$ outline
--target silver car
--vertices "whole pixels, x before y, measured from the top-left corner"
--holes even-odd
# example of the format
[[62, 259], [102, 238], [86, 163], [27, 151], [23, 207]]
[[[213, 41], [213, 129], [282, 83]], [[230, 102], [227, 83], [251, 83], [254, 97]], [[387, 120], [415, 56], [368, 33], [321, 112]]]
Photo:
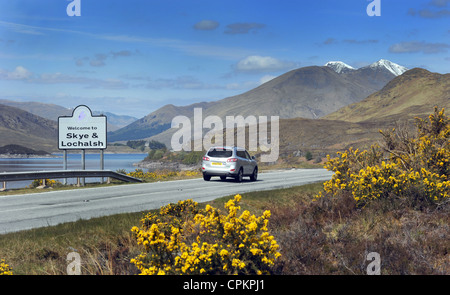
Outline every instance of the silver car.
[[204, 180], [209, 181], [212, 176], [219, 176], [223, 181], [228, 177], [234, 178], [237, 182], [241, 182], [244, 176], [250, 176], [250, 180], [255, 181], [257, 180], [258, 168], [257, 163], [254, 156], [251, 157], [247, 151], [243, 148], [233, 147], [211, 147], [203, 158], [202, 165], [202, 171]]

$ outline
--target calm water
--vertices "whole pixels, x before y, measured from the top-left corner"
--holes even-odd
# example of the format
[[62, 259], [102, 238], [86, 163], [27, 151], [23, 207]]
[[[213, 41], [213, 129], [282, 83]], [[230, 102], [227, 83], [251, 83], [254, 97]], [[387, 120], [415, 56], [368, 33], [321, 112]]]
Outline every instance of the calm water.
[[[63, 170], [63, 153], [59, 154], [54, 154], [56, 158], [28, 158], [24, 159], [8, 158], [0, 158], [0, 172], [42, 171], [49, 170]], [[104, 169], [115, 171], [119, 169], [124, 169], [128, 172], [134, 171], [137, 167], [133, 166], [133, 163], [141, 162], [148, 154], [108, 154], [104, 153]], [[81, 153], [68, 153], [67, 157], [68, 159], [67, 169], [72, 170], [81, 169]], [[100, 169], [100, 154], [85, 154], [86, 169]], [[16, 181], [7, 183], [7, 188], [17, 188], [24, 187], [32, 183], [30, 181]], [[86, 182], [94, 181], [98, 182], [100, 179], [90, 178], [86, 178]], [[77, 179], [68, 179], [68, 183], [75, 183]], [[4, 185], [0, 184], [0, 189]]]

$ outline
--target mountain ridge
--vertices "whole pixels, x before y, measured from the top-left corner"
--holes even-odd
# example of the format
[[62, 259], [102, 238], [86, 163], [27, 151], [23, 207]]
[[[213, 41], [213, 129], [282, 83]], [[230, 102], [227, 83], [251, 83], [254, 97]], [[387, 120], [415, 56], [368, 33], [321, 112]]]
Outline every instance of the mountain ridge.
[[16, 144], [25, 147], [31, 147], [34, 149], [49, 151], [55, 150], [57, 146], [57, 125], [54, 121], [37, 116], [21, 109], [0, 104], [0, 132], [2, 135], [2, 145], [11, 144]]
[[363, 70], [369, 68], [369, 69], [382, 70], [384, 69], [396, 76], [398, 76], [409, 70], [405, 67], [385, 59], [381, 59], [371, 64], [357, 69], [341, 61], [331, 61], [327, 62], [324, 66], [329, 67], [336, 71], [338, 73], [348, 73], [354, 71]]
[[[63, 107], [59, 105], [32, 101], [28, 101], [24, 102], [2, 99], [0, 99], [0, 104], [18, 108], [26, 111], [35, 115], [57, 122], [59, 116], [68, 116], [72, 115], [73, 109]], [[108, 130], [111, 131], [117, 130], [128, 125], [133, 122], [137, 120], [137, 118], [131, 116], [123, 115], [118, 115], [113, 113], [93, 110], [93, 115], [98, 115], [102, 114], [107, 116]]]
[[285, 119], [298, 117], [316, 119], [333, 112], [347, 105], [361, 100], [379, 90], [396, 76], [390, 71], [382, 67], [365, 67], [357, 70], [339, 73], [327, 66], [309, 66], [296, 69], [283, 74], [255, 88], [243, 93], [211, 102], [202, 102], [184, 106], [171, 106], [170, 116], [164, 116], [167, 112], [167, 105], [154, 111], [131, 125], [108, 134], [108, 138], [112, 141], [119, 141], [143, 139], [159, 134], [170, 128], [172, 118], [177, 115], [182, 115], [192, 118], [194, 107], [202, 107], [204, 116], [215, 115], [220, 117], [241, 115], [245, 117], [249, 115], [258, 116], [278, 116]]
[[346, 72], [354, 70], [356, 70], [356, 69], [341, 61], [328, 61], [324, 66], [330, 67], [338, 73]]
[[[433, 110], [434, 105], [450, 109], [450, 74], [444, 74], [432, 73], [424, 69], [414, 68], [391, 80], [381, 89], [358, 102], [351, 104], [318, 119], [298, 118], [280, 119], [280, 154], [284, 157], [301, 154], [308, 151], [321, 155], [353, 146], [357, 147], [369, 145], [379, 138], [378, 130], [395, 127], [396, 122], [410, 120], [417, 116], [422, 117], [428, 116]], [[54, 151], [56, 146], [56, 135], [57, 129], [56, 122], [44, 119], [22, 110], [0, 104], [0, 129], [3, 144], [17, 144], [35, 149]], [[194, 107], [204, 108], [203, 118], [213, 113], [214, 109], [220, 107], [217, 102], [204, 102], [182, 107], [178, 107], [170, 104], [163, 107], [163, 112], [152, 113], [130, 125], [137, 124], [145, 125], [168, 117], [172, 118], [177, 115], [183, 115], [190, 117]], [[328, 77], [329, 72], [334, 73], [330, 76], [339, 75], [331, 69], [318, 69], [313, 67], [310, 73], [309, 69], [299, 72], [290, 72], [281, 82], [290, 83], [291, 75], [301, 75], [314, 73], [320, 77]], [[167, 129], [162, 132], [149, 136], [145, 139], [154, 139], [170, 145], [171, 136], [177, 130]], [[301, 80], [307, 84], [318, 87], [322, 83], [327, 83], [326, 79], [322, 80], [313, 75], [308, 77], [315, 81]], [[272, 85], [261, 85], [261, 92], [266, 87], [278, 89], [273, 85], [278, 85], [282, 89], [286, 88], [276, 83]], [[232, 103], [235, 98], [231, 97], [224, 103]]]
[[450, 74], [445, 74], [433, 73], [421, 68], [414, 68], [395, 78], [388, 83], [379, 91], [374, 93], [361, 101], [342, 108], [333, 113], [324, 116], [324, 119], [333, 120], [342, 120], [352, 122], [397, 120], [401, 118], [406, 119], [412, 119], [417, 116], [425, 116], [431, 112], [429, 105], [450, 109]]

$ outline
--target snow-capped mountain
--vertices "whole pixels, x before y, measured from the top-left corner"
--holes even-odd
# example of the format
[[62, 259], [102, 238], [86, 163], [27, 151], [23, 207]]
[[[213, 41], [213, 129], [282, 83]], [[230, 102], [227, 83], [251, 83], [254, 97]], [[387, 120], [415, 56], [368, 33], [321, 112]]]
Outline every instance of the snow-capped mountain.
[[329, 61], [324, 65], [331, 68], [338, 73], [343, 73], [354, 70], [356, 69], [343, 62], [339, 61]]
[[[360, 70], [364, 70], [368, 69], [377, 70], [386, 70], [395, 76], [398, 76], [409, 70], [405, 67], [384, 59], [380, 59], [379, 61], [375, 62], [370, 65], [357, 69]], [[346, 73], [358, 70], [340, 61], [330, 61], [324, 65], [331, 68], [338, 73]]]
[[374, 69], [380, 68], [384, 68], [386, 69], [396, 76], [398, 76], [402, 74], [408, 70], [406, 67], [399, 65], [388, 60], [382, 59], [380, 59], [380, 60], [366, 67], [372, 68], [376, 68]]

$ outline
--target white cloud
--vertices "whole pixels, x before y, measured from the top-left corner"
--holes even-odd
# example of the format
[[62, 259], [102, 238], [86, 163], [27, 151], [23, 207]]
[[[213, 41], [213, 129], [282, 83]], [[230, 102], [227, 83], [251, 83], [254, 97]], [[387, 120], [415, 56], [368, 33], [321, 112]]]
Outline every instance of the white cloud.
[[278, 59], [268, 56], [260, 56], [252, 55], [254, 56], [249, 56], [239, 61], [235, 66], [235, 70], [239, 72], [251, 72], [255, 73], [268, 72], [287, 70], [294, 68], [296, 64], [292, 62], [282, 61]]
[[262, 77], [261, 77], [259, 81], [260, 84], [263, 84], [268, 82], [273, 79], [277, 77], [277, 76], [270, 75], [266, 75]]
[[85, 85], [89, 89], [95, 89], [99, 88], [108, 89], [123, 89], [128, 88], [128, 84], [124, 83], [122, 80], [109, 78], [107, 79], [99, 79], [68, 75], [60, 73], [52, 73], [48, 74], [44, 73], [37, 78], [28, 80], [32, 83], [45, 84], [78, 84]]
[[27, 83], [42, 84], [77, 84], [84, 85], [90, 89], [98, 88], [109, 89], [121, 89], [128, 88], [128, 84], [118, 79], [100, 79], [90, 78], [79, 76], [74, 76], [61, 73], [51, 73], [35, 74], [22, 66], [17, 66], [14, 71], [7, 71], [9, 70], [0, 69], [0, 80], [13, 80], [22, 81]]
[[223, 33], [232, 35], [239, 34], [247, 34], [251, 32], [255, 33], [256, 32], [261, 29], [262, 29], [266, 26], [265, 24], [257, 23], [235, 23], [227, 25], [227, 30]]
[[450, 0], [432, 0], [429, 4], [433, 6], [439, 7], [443, 7], [447, 6], [448, 3], [450, 3]]
[[107, 55], [105, 54], [96, 54], [94, 59], [91, 60], [89, 64], [94, 67], [101, 67], [106, 65], [105, 62], [107, 58]]
[[224, 87], [219, 85], [206, 83], [192, 76], [180, 76], [172, 78], [160, 78], [154, 79], [146, 77], [124, 77], [131, 80], [143, 81], [144, 83], [133, 85], [135, 87], [144, 87], [150, 89], [188, 89], [192, 90], [217, 89], [223, 89]]
[[247, 82], [242, 82], [240, 83], [236, 82], [227, 84], [225, 88], [228, 90], [233, 90], [246, 91], [248, 90], [256, 87], [260, 85], [256, 82], [254, 81], [245, 81]]
[[431, 43], [415, 41], [409, 42], [402, 42], [394, 44], [390, 46], [389, 51], [393, 53], [415, 53], [422, 52], [426, 54], [432, 54], [436, 53], [447, 52], [450, 47], [450, 45], [445, 43]]
[[194, 29], [199, 30], [215, 30], [219, 25], [220, 24], [216, 21], [210, 20], [202, 20], [194, 25]]
[[85, 62], [89, 61], [89, 65], [93, 67], [101, 67], [106, 66], [106, 61], [111, 57], [114, 59], [121, 57], [128, 57], [132, 56], [138, 52], [137, 50], [136, 53], [128, 50], [122, 50], [120, 51], [115, 51], [117, 52], [112, 51], [109, 53], [99, 53], [95, 54], [93, 58], [87, 57], [79, 58], [75, 58], [75, 64], [78, 66], [84, 66]]
[[21, 66], [17, 66], [14, 71], [11, 71], [0, 69], [0, 80], [25, 80], [31, 78], [33, 74], [28, 70], [25, 68]]
[[64, 32], [82, 34], [88, 35], [87, 33], [71, 30], [62, 29], [46, 27], [34, 26], [27, 25], [16, 23], [1, 21], [0, 22], [0, 26], [5, 27], [8, 29], [17, 33], [32, 35], [45, 35], [44, 31], [45, 32]]
[[72, 30], [44, 27], [23, 25], [21, 24], [0, 21], [0, 27], [4, 27], [17, 32], [28, 34], [39, 34], [43, 35], [47, 32], [57, 32], [74, 34], [84, 36], [95, 39], [127, 43], [145, 43], [151, 46], [165, 48], [180, 51], [190, 55], [211, 57], [229, 60], [233, 60], [249, 54], [248, 50], [243, 48], [223, 46], [216, 46], [205, 43], [177, 39], [161, 38], [155, 38], [132, 35], [122, 35], [100, 34]]
[[268, 82], [273, 79], [277, 77], [278, 76], [269, 75], [265, 75], [258, 80], [245, 81], [241, 82], [236, 82], [230, 83], [225, 86], [225, 89], [229, 90], [233, 90], [246, 91], [257, 87], [263, 84]]

